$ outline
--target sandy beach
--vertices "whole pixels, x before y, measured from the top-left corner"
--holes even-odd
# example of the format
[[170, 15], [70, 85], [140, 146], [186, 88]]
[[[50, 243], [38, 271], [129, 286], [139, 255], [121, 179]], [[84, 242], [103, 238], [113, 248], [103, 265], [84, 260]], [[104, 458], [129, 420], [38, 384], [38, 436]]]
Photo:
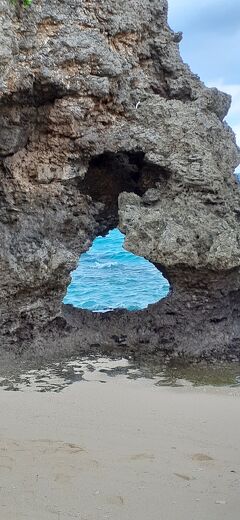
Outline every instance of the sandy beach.
[[30, 386], [23, 391], [0, 391], [1, 424], [0, 429], [0, 519], [5, 520], [101, 520], [105, 519], [124, 520], [236, 520], [240, 507], [240, 417], [239, 413], [240, 397], [240, 388], [186, 387], [175, 388], [155, 386], [151, 379], [128, 380], [120, 375], [111, 379], [104, 374], [86, 381], [74, 383], [57, 392], [38, 392]]

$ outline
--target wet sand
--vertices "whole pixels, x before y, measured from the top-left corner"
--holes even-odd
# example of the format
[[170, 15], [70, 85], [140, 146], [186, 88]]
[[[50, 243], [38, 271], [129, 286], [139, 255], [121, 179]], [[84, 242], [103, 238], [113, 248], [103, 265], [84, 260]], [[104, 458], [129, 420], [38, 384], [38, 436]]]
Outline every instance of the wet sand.
[[[0, 520], [100, 520], [104, 519], [127, 520], [237, 520], [240, 508], [240, 387], [227, 387], [223, 388], [182, 386], [178, 388], [156, 386], [150, 378], [128, 379], [120, 373], [115, 377], [109, 377], [104, 371], [96, 373], [90, 368], [85, 380], [76, 382], [56, 391], [44, 391], [44, 376], [40, 374], [42, 386], [39, 393], [34, 382], [27, 382], [23, 391], [0, 390], [1, 423], [0, 428]], [[33, 370], [29, 375], [35, 378]]]

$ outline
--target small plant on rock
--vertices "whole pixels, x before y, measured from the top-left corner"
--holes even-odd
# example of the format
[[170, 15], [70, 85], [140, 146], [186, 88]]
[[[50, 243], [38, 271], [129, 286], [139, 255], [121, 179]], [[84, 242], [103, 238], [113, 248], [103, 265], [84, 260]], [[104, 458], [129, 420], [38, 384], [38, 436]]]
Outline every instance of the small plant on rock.
[[30, 6], [31, 5], [33, 0], [10, 0], [10, 2], [16, 6], [16, 11], [18, 16], [20, 16], [21, 12], [22, 12], [22, 8], [26, 8]]
[[32, 4], [32, 0], [10, 0], [11, 4], [14, 4], [19, 12], [20, 10], [21, 12], [22, 7], [28, 7]]
[[32, 4], [32, 0], [11, 0], [11, 3], [15, 4], [16, 6], [23, 7], [27, 7], [31, 5]]

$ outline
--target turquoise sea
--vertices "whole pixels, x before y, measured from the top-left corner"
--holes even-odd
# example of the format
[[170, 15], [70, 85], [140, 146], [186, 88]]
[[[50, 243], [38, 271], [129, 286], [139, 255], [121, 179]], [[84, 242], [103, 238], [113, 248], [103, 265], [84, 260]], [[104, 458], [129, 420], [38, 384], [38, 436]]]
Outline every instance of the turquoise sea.
[[136, 256], [123, 249], [124, 236], [117, 228], [108, 233], [107, 237], [97, 237], [93, 243], [92, 247], [85, 253], [81, 255], [78, 267], [72, 274], [72, 281], [68, 288], [67, 293], [64, 299], [64, 303], [80, 308], [103, 312], [117, 308], [126, 308], [129, 310], [139, 310], [145, 308], [151, 303], [157, 302], [168, 294], [169, 290], [169, 283], [157, 269], [155, 266], [141, 257]]

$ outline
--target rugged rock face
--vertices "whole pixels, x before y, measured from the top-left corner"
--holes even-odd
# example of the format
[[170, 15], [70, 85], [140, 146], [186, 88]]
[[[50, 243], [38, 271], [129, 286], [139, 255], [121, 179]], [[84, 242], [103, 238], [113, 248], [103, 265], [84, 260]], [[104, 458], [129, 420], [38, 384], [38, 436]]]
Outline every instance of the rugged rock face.
[[[18, 18], [8, 0], [0, 0], [0, 209], [1, 269], [0, 274], [1, 348], [16, 353], [35, 351], [46, 353], [53, 348], [88, 350], [122, 348], [126, 351], [175, 353], [193, 356], [240, 356], [240, 237], [239, 232], [240, 194], [232, 174], [240, 159], [233, 132], [224, 121], [230, 105], [230, 97], [216, 89], [207, 89], [182, 61], [179, 52], [179, 35], [171, 31], [167, 24], [167, 0], [38, 0]], [[118, 224], [126, 236], [126, 248], [145, 257], [162, 269], [172, 284], [172, 293], [167, 299], [139, 313], [117, 312], [102, 316], [62, 308], [61, 301], [80, 253], [87, 249], [97, 234], [106, 232]]]

